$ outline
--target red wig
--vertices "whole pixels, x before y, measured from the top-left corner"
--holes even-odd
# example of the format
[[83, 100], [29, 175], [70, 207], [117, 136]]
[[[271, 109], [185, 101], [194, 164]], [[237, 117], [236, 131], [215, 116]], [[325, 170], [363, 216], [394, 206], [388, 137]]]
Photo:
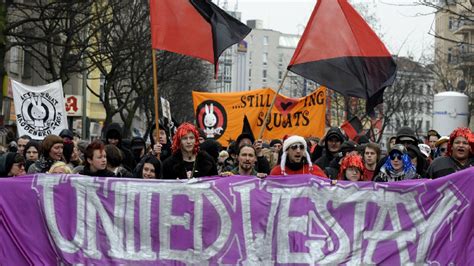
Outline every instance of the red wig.
[[456, 128], [450, 135], [448, 144], [447, 149], [447, 156], [451, 156], [452, 154], [451, 149], [452, 151], [452, 146], [455, 139], [455, 138], [460, 137], [464, 137], [468, 141], [470, 146], [471, 146], [471, 153], [473, 153], [474, 152], [473, 148], [474, 144], [474, 136], [472, 132], [469, 128], [463, 127], [461, 128]]
[[[352, 167], [358, 168], [360, 172], [362, 176], [364, 166], [362, 158], [360, 155], [347, 155], [342, 159], [338, 176], [339, 181], [340, 180], [345, 180], [345, 172], [347, 168]], [[361, 175], [361, 179], [363, 178], [362, 177]]]
[[172, 147], [171, 147], [173, 155], [174, 154], [175, 154], [180, 150], [181, 146], [181, 139], [189, 133], [192, 132], [195, 137], [195, 143], [193, 151], [194, 154], [197, 154], [199, 150], [199, 140], [198, 142], [199, 137], [199, 133], [195, 126], [193, 124], [189, 123], [185, 123], [181, 124], [178, 128], [173, 138]]

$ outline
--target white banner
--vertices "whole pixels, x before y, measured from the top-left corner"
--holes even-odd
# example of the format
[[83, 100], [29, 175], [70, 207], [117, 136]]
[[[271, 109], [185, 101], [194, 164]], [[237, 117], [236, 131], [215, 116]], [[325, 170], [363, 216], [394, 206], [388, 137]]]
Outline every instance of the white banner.
[[14, 101], [18, 132], [19, 136], [28, 135], [35, 139], [42, 139], [46, 136], [52, 134], [59, 135], [61, 130], [67, 128], [67, 116], [65, 110], [64, 95], [61, 81], [59, 80], [49, 84], [41, 86], [30, 86], [11, 80]]

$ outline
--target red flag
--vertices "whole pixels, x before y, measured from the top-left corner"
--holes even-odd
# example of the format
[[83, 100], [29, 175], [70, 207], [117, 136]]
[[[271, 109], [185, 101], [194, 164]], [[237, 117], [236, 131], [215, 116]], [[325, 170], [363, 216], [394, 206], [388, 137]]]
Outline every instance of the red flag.
[[212, 63], [217, 67], [218, 59], [221, 53], [230, 46], [241, 41], [252, 30], [245, 25], [225, 12], [209, 0], [150, 0], [150, 12], [152, 43], [152, 48], [165, 50], [203, 59]]
[[341, 93], [345, 96], [352, 96], [367, 99], [367, 109], [370, 113], [375, 106], [383, 101], [383, 90], [394, 82], [396, 71], [396, 65], [392, 57], [384, 45], [363, 19], [346, 0], [319, 0], [306, 27], [288, 67], [289, 70], [302, 76]]
[[363, 128], [362, 124], [359, 118], [355, 116], [350, 119], [351, 120], [346, 120], [340, 127], [343, 129], [346, 134], [351, 140], [355, 140], [356, 137], [362, 132]]

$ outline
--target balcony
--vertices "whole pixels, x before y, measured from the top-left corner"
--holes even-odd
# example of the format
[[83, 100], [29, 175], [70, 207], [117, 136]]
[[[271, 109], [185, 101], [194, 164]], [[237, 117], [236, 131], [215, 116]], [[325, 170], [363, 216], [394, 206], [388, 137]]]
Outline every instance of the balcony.
[[467, 33], [472, 32], [474, 31], [474, 18], [472, 17], [466, 17], [468, 16], [461, 18], [456, 22], [454, 24], [453, 33], [456, 34], [463, 34]]
[[450, 63], [456, 67], [454, 68], [461, 69], [473, 67], [474, 67], [474, 45], [464, 44], [460, 44], [457, 48], [453, 53]]

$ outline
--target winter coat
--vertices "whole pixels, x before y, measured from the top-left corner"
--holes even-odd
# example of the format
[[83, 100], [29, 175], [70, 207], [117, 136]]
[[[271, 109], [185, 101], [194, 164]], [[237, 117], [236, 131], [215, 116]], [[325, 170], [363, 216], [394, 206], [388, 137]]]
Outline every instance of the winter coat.
[[469, 158], [468, 162], [464, 165], [462, 165], [456, 160], [452, 157], [448, 157], [439, 157], [434, 160], [429, 167], [427, 171], [427, 178], [435, 179], [444, 176], [448, 175], [461, 170], [466, 169], [472, 166], [474, 166], [474, 158]]
[[194, 166], [194, 172], [192, 175], [192, 177], [214, 176], [218, 174], [216, 162], [214, 160], [210, 155], [203, 151], [199, 151], [197, 155], [194, 163], [190, 163], [183, 160], [182, 155], [180, 151], [178, 151], [163, 162], [162, 179], [188, 179], [187, 171], [192, 171]]

